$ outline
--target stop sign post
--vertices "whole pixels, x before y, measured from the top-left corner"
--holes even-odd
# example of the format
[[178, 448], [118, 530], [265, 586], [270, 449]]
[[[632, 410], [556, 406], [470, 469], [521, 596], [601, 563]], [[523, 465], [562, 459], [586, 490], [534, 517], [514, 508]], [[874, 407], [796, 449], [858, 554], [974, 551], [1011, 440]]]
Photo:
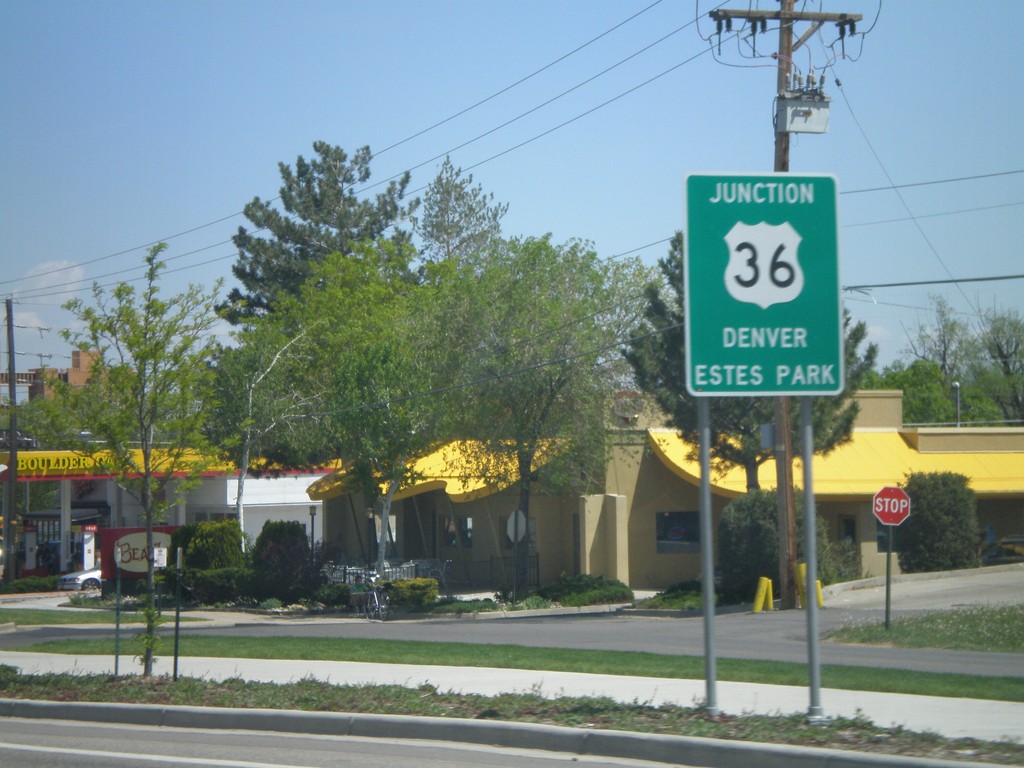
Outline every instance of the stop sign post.
[[874, 495], [872, 505], [872, 511], [877, 520], [888, 528], [888, 540], [886, 564], [885, 623], [886, 630], [890, 629], [891, 601], [891, 578], [893, 543], [893, 532], [895, 527], [903, 523], [910, 516], [911, 501], [909, 496], [904, 489], [894, 486], [888, 486], [883, 488]]

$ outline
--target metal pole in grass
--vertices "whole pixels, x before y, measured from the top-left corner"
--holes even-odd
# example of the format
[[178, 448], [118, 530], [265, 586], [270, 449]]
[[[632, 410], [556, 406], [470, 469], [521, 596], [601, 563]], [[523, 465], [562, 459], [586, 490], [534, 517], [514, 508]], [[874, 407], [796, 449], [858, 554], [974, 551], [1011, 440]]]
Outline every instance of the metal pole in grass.
[[697, 397], [698, 416], [700, 480], [699, 501], [699, 517], [702, 584], [702, 602], [704, 626], [705, 675], [706, 691], [705, 711], [714, 716], [720, 713], [717, 702], [715, 640], [714, 622], [715, 616], [715, 596], [713, 550], [712, 507], [710, 483], [710, 409], [707, 397]]
[[891, 601], [892, 561], [894, 531], [895, 525], [887, 525], [888, 532], [887, 538], [886, 577], [885, 602], [885, 611], [884, 626], [886, 631], [890, 631]]
[[119, 651], [120, 629], [121, 589], [121, 557], [119, 548], [115, 545], [114, 550], [114, 556], [116, 576], [115, 611], [115, 622], [114, 675], [116, 678], [119, 673]]
[[175, 617], [174, 650], [173, 679], [175, 682], [178, 678], [179, 641], [180, 619], [181, 591], [182, 549], [178, 546], [176, 554], [176, 569], [175, 590], [176, 594], [175, 598], [176, 604]]

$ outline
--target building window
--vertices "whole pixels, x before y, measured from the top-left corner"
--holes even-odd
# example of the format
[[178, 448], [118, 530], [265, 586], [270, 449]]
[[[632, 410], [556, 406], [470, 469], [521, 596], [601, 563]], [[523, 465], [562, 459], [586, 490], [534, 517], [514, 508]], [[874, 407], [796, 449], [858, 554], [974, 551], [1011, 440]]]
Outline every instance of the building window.
[[444, 546], [449, 547], [462, 547], [467, 548], [472, 546], [473, 521], [471, 516], [461, 517], [445, 516], [442, 520], [442, 534]]
[[657, 512], [656, 523], [656, 541], [658, 553], [670, 553], [699, 552], [700, 533], [699, 520], [699, 515], [697, 511]]
[[838, 534], [838, 538], [840, 542], [847, 543], [851, 545], [855, 545], [857, 541], [856, 534], [856, 518], [852, 516], [841, 516], [838, 522], [839, 527]]

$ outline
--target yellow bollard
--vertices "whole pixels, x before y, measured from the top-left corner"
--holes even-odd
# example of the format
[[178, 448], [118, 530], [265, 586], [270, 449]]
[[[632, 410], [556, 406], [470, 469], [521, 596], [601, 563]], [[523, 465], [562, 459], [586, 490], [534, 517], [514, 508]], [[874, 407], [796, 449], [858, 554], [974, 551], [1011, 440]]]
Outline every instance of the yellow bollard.
[[753, 613], [759, 613], [763, 610], [773, 610], [774, 601], [773, 597], [771, 580], [766, 577], [760, 577], [754, 601], [753, 608]]
[[801, 562], [796, 565], [796, 584], [798, 603], [798, 607], [806, 607], [806, 603], [805, 594], [806, 590], [805, 586], [806, 580], [806, 564]]
[[[806, 563], [797, 563], [797, 582], [798, 604], [800, 608], [806, 608], [807, 604], [806, 597]], [[816, 594], [818, 607], [824, 607], [822, 588], [821, 581], [816, 579]]]

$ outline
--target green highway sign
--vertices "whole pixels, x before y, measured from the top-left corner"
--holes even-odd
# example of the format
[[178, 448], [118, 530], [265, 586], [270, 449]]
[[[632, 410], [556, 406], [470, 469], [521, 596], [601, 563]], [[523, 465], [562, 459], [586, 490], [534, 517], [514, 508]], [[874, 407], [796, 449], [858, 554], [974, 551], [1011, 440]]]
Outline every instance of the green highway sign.
[[769, 175], [693, 174], [686, 176], [685, 298], [687, 390], [694, 396], [799, 395], [832, 395], [841, 392], [844, 383], [843, 338], [838, 261], [837, 185], [833, 176], [774, 173]]

